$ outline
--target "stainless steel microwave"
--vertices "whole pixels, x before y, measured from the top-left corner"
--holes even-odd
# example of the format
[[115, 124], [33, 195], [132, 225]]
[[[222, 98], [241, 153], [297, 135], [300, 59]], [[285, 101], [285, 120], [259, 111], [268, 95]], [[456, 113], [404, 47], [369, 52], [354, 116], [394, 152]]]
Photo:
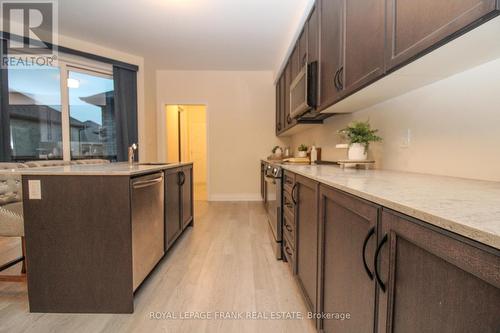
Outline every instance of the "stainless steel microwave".
[[290, 85], [290, 117], [295, 118], [299, 117], [310, 110], [316, 108], [317, 104], [317, 82], [318, 62], [312, 62], [305, 65]]

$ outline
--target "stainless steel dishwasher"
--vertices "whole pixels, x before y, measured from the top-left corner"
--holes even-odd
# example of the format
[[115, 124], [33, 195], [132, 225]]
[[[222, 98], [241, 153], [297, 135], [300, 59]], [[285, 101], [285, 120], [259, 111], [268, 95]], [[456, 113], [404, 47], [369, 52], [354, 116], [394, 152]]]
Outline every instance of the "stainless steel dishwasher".
[[133, 271], [133, 287], [134, 292], [164, 255], [164, 174], [162, 172], [138, 177], [131, 180], [132, 233]]

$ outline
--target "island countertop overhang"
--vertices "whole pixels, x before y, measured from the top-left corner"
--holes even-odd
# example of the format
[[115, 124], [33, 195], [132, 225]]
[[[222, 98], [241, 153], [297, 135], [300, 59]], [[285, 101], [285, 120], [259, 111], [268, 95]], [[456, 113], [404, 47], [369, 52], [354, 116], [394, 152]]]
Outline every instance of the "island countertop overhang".
[[193, 164], [192, 162], [169, 163], [161, 164], [153, 163], [155, 164], [139, 163], [130, 164], [126, 162], [119, 162], [115, 163], [88, 165], [72, 165], [52, 167], [46, 167], [19, 169], [12, 170], [11, 172], [23, 176], [135, 176], [177, 168]]

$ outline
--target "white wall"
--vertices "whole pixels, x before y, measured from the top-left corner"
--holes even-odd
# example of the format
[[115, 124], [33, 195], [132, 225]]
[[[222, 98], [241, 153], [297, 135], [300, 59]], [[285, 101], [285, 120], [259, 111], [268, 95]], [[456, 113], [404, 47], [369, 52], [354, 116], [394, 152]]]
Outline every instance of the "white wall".
[[272, 71], [255, 72], [213, 71], [157, 71], [158, 125], [158, 154], [160, 159], [165, 159], [165, 121], [164, 104], [207, 104], [208, 146], [208, 194], [209, 200], [260, 200], [259, 161], [276, 144], [282, 144], [281, 140], [275, 137], [275, 94]]
[[[467, 71], [358, 112], [347, 115], [336, 115], [314, 129], [299, 133], [292, 137], [293, 147], [297, 147], [300, 143], [315, 144], [322, 147], [323, 160], [333, 160], [345, 158], [346, 150], [335, 149], [335, 144], [342, 142], [336, 132], [351, 121], [369, 119], [373, 127], [378, 128], [385, 142], [372, 145], [371, 154], [377, 161], [377, 168], [399, 170], [487, 180], [500, 181], [500, 58]], [[411, 141], [408, 148], [402, 147], [407, 129], [411, 130]]]

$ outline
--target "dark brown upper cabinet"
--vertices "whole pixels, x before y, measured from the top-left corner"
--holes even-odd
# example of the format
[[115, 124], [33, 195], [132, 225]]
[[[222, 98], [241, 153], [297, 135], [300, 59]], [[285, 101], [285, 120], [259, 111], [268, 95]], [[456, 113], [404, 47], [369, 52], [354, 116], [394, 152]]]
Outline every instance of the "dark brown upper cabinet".
[[308, 40], [307, 28], [307, 24], [306, 24], [303, 29], [303, 30], [300, 35], [298, 42], [298, 58], [299, 72], [308, 62], [308, 50], [307, 46]]
[[[357, 111], [357, 107], [342, 105], [324, 112], [328, 108], [395, 70], [500, 14], [500, 0], [316, 0], [308, 19], [302, 28], [300, 36], [293, 46], [293, 51], [287, 60], [289, 68], [286, 75], [285, 89], [286, 111], [280, 134], [284, 133], [297, 124], [306, 123], [320, 123], [332, 114]], [[301, 115], [298, 120], [289, 118], [289, 87], [304, 65], [318, 60], [318, 92], [316, 109]], [[360, 104], [366, 107], [409, 91], [404, 86], [391, 93], [394, 82], [388, 82], [387, 94], [378, 94], [378, 99], [368, 99]]]
[[284, 93], [285, 93], [283, 97], [285, 102], [284, 105], [285, 105], [283, 117], [284, 117], [284, 126], [283, 130], [286, 130], [291, 124], [291, 120], [288, 116], [290, 111], [290, 100], [289, 95], [290, 97], [291, 69], [291, 58], [287, 63], [284, 69], [284, 84], [285, 88]]
[[380, 240], [375, 256], [379, 277], [378, 332], [422, 332], [465, 333], [472, 332], [493, 333], [498, 332], [500, 325], [500, 251], [428, 225], [390, 210], [384, 210], [382, 214]]
[[320, 294], [319, 302], [320, 312], [331, 313], [341, 311], [350, 313], [352, 317], [348, 320], [325, 319], [319, 323], [323, 333], [346, 332], [373, 332], [375, 325], [376, 288], [374, 276], [373, 259], [377, 242], [377, 235], [378, 217], [381, 207], [371, 203], [326, 186], [320, 185], [320, 251]]
[[299, 56], [300, 49], [299, 46], [299, 42], [298, 39], [293, 50], [291, 54], [290, 61], [290, 67], [291, 65], [290, 72], [290, 83], [293, 82], [293, 81], [299, 72], [300, 71]]
[[370, 0], [358, 1], [336, 0], [321, 0], [321, 15], [320, 86], [320, 109], [325, 109], [344, 97], [382, 76], [385, 72], [384, 63], [385, 37], [385, 0]]
[[[386, 0], [344, 0], [344, 9], [345, 13], [344, 18], [344, 64], [337, 75], [337, 82], [343, 95], [348, 95], [381, 77], [385, 71], [384, 64], [385, 42], [385, 4]], [[413, 0], [414, 4], [421, 1], [417, 1]]]
[[308, 63], [313, 63], [311, 62], [319, 61], [319, 25], [318, 8], [314, 7], [309, 17], [307, 24], [307, 53]]
[[318, 268], [317, 264], [318, 260], [318, 205], [318, 200], [319, 184], [314, 181], [296, 174], [295, 184], [295, 188], [292, 195], [296, 203], [295, 207], [296, 227], [296, 268], [297, 278], [307, 304], [309, 311], [317, 311], [317, 272]]
[[281, 112], [282, 108], [281, 103], [282, 105], [281, 91], [282, 83], [281, 76], [276, 85], [276, 110], [275, 114], [276, 120], [275, 118], [276, 128], [276, 134], [278, 134], [281, 132], [283, 125], [281, 118]]
[[418, 0], [387, 0], [387, 40], [386, 59], [387, 69], [392, 68], [412, 60], [424, 51], [429, 50], [450, 38], [454, 34], [476, 21], [493, 12], [497, 5], [495, 0]]
[[286, 124], [285, 125], [286, 119], [286, 79], [285, 74], [282, 74], [281, 78], [280, 79], [280, 108], [279, 112], [278, 110], [281, 127], [281, 131], [285, 130]]
[[343, 12], [344, 0], [319, 0], [320, 28], [319, 74], [319, 96], [319, 110], [325, 109], [339, 100], [341, 96], [341, 90], [337, 81], [339, 73], [343, 65]]
[[298, 58], [298, 54], [299, 53], [295, 52], [291, 55], [294, 55], [290, 60], [287, 65], [285, 71], [286, 75], [285, 86], [285, 106], [286, 106], [284, 114], [284, 131], [294, 126], [298, 121], [294, 118], [290, 118], [290, 86], [292, 82], [293, 67], [298, 65], [298, 61], [294, 62], [293, 59]]

